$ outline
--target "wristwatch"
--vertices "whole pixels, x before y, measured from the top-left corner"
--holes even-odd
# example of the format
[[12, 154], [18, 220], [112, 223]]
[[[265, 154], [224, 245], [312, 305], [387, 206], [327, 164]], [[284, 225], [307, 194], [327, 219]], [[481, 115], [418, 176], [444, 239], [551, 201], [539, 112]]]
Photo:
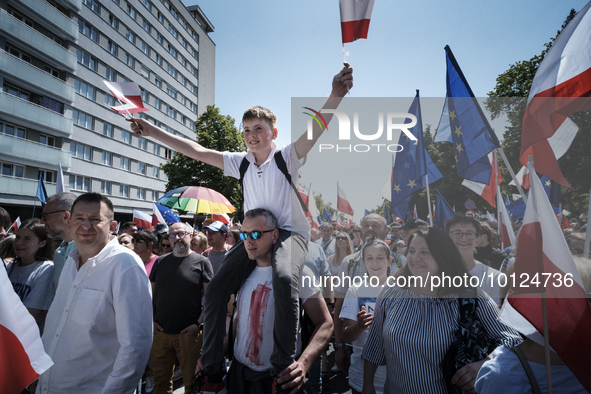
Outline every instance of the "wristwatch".
[[335, 350], [341, 348], [345, 347], [345, 343], [335, 343], [334, 346]]

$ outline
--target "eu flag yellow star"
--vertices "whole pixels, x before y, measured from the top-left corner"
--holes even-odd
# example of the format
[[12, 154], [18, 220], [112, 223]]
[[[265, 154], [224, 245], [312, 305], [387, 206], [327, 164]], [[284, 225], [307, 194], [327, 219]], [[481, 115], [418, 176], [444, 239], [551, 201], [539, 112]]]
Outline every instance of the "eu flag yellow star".
[[455, 144], [457, 145], [456, 148], [458, 151], [458, 153], [462, 151], [463, 151], [463, 149], [461, 145], [461, 143], [459, 144]]
[[414, 141], [414, 145], [418, 145], [418, 139]]
[[459, 161], [457, 157], [457, 155], [454, 155], [456, 163], [457, 162]]
[[399, 185], [394, 185], [393, 190], [397, 192], [398, 194], [401, 190], [400, 188]]
[[410, 168], [410, 163], [405, 161], [404, 164], [404, 168]]
[[457, 114], [456, 116], [455, 111], [456, 110], [449, 112], [450, 119], [453, 120], [458, 117], [457, 116]]
[[409, 183], [406, 185], [412, 188], [417, 186], [414, 180], [410, 180], [409, 178]]
[[454, 132], [458, 137], [463, 134], [461, 132], [461, 130], [460, 132], [461, 128], [462, 127], [456, 127]]
[[551, 187], [551, 181], [549, 180], [545, 182], [545, 185], [549, 187], [550, 185]]

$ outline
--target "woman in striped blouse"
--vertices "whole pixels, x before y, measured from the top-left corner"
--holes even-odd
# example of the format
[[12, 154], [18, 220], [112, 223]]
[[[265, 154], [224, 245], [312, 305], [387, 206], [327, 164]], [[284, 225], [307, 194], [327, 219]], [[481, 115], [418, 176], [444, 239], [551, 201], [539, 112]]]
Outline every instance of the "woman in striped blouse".
[[[365, 360], [363, 394], [374, 393], [373, 378], [378, 365], [386, 365], [387, 377], [383, 393], [425, 393], [448, 394], [442, 370], [442, 363], [446, 353], [454, 341], [460, 318], [458, 296], [466, 287], [453, 287], [453, 282], [438, 286], [430, 286], [444, 277], [470, 277], [464, 267], [461, 256], [453, 242], [441, 229], [429, 228], [414, 233], [410, 238], [406, 265], [387, 286], [378, 298], [373, 320], [363, 354]], [[494, 301], [478, 288], [479, 297], [476, 314], [490, 337], [498, 342], [510, 347], [522, 342], [519, 333], [497, 321], [498, 311]], [[485, 359], [460, 368], [452, 379], [452, 383], [465, 392], [474, 393], [474, 383], [479, 369]]]

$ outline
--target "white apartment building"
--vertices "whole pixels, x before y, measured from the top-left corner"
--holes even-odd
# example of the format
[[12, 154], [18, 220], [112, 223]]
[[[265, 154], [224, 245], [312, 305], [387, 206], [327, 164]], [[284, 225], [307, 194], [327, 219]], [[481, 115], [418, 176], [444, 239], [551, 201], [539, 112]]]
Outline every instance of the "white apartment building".
[[[0, 204], [13, 216], [30, 217], [35, 203], [39, 174], [43, 175], [48, 195], [55, 193], [58, 162], [63, 168], [66, 190], [78, 193], [92, 191], [108, 195], [115, 207], [116, 215], [130, 221], [133, 209], [152, 210], [152, 202], [164, 195], [166, 176], [159, 166], [175, 153], [164, 146], [131, 133], [127, 121], [109, 108], [118, 104], [102, 81], [137, 82], [141, 88], [143, 101], [149, 111], [135, 115], [146, 118], [172, 133], [194, 139], [194, 122], [207, 106], [214, 104], [215, 45], [207, 33], [213, 32], [213, 26], [198, 6], [185, 7], [180, 0], [0, 0], [0, 172]], [[37, 200], [37, 214], [39, 218], [40, 205]]]

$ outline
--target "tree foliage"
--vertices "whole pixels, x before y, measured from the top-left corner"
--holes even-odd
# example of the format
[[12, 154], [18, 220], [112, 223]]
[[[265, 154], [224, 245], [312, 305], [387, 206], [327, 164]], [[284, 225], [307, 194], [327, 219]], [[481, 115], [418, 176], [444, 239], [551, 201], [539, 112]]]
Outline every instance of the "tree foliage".
[[[544, 47], [541, 53], [528, 60], [518, 62], [510, 66], [508, 70], [498, 76], [495, 89], [488, 93], [487, 108], [491, 111], [493, 119], [502, 115], [507, 116], [508, 122], [501, 145], [511, 165], [516, 172], [520, 169], [519, 156], [521, 148], [521, 131], [522, 121], [533, 79], [542, 61], [550, 48], [560, 33], [575, 15], [575, 11], [571, 10], [560, 30]], [[588, 202], [591, 179], [589, 175], [591, 168], [591, 123], [588, 111], [571, 116], [572, 120], [578, 125], [579, 131], [569, 150], [560, 161], [562, 172], [574, 189], [562, 187], [563, 199], [563, 206], [568, 210], [577, 213], [586, 209]], [[515, 193], [517, 189], [505, 185], [509, 182], [504, 182], [502, 188], [504, 193]], [[504, 165], [500, 164], [504, 179], [509, 179], [509, 174]]]
[[[238, 212], [242, 212], [243, 202], [243, 194], [238, 180], [231, 177], [224, 176], [223, 170], [198, 161], [178, 153], [170, 160], [161, 166], [168, 178], [166, 190], [169, 191], [182, 186], [204, 186], [220, 192], [232, 203]], [[235, 125], [235, 121], [232, 117], [221, 115], [219, 109], [214, 106], [207, 106], [207, 110], [201, 115], [195, 123], [196, 140], [203, 147], [219, 151], [241, 152], [246, 150], [242, 135]]]

